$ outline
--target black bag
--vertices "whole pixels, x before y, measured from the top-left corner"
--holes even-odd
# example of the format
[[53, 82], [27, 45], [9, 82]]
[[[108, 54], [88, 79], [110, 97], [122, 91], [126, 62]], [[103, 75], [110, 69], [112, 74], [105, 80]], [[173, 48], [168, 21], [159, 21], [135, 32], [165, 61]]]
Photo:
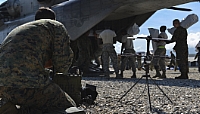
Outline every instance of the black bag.
[[82, 87], [81, 94], [81, 98], [82, 104], [87, 103], [85, 104], [92, 105], [93, 105], [95, 100], [96, 100], [96, 98], [98, 94], [96, 90], [96, 86], [91, 85], [87, 84], [86, 83], [86, 87]]

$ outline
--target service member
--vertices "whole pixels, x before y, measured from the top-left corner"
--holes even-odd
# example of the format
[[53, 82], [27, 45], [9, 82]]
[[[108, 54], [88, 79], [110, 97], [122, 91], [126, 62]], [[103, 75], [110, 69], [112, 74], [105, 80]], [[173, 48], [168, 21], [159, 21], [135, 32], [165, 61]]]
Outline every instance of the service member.
[[142, 54], [140, 53], [138, 53], [137, 58], [137, 67], [140, 72], [142, 68]]
[[175, 67], [177, 67], [176, 62], [176, 58], [172, 51], [170, 51], [171, 57], [169, 68], [171, 68], [173, 65], [174, 67], [175, 72], [177, 68]]
[[82, 77], [83, 76], [87, 76], [87, 75], [89, 72], [89, 68], [91, 57], [91, 50], [90, 52], [91, 48], [91, 41], [88, 36], [89, 35], [89, 31], [87, 31], [87, 32], [82, 35], [82, 36], [77, 39], [78, 55], [77, 64], [80, 69], [83, 73]]
[[54, 83], [50, 80], [49, 75], [45, 70], [45, 68], [49, 68], [53, 66], [55, 73], [60, 73], [67, 74], [73, 58], [73, 53], [69, 45], [69, 37], [64, 25], [57, 21], [55, 21], [55, 15], [53, 11], [47, 8], [40, 8], [37, 12], [35, 17], [35, 21], [24, 24], [16, 28], [10, 32], [3, 42], [0, 49], [0, 84], [1, 82], [0, 92], [7, 101], [14, 105], [19, 105], [23, 111], [28, 110], [39, 110], [43, 113], [50, 112], [53, 110], [64, 110], [70, 107], [76, 106], [75, 102], [71, 98], [68, 94], [63, 91], [58, 85]]
[[[156, 69], [156, 74], [153, 78], [159, 77], [160, 78], [166, 78], [166, 70], [165, 59], [164, 57], [166, 53], [166, 47], [165, 49], [166, 42], [161, 40], [157, 40], [159, 41], [156, 41], [156, 44], [157, 48], [154, 54], [153, 60], [152, 62], [154, 65], [155, 71]], [[161, 32], [158, 37], [161, 39], [168, 39], [168, 37], [166, 33], [165, 34], [166, 26], [161, 26], [160, 28], [160, 32]], [[162, 76], [160, 73], [160, 68], [162, 71]]]
[[176, 60], [178, 65], [180, 69], [181, 75], [179, 77], [175, 77], [175, 79], [188, 79], [188, 74], [189, 70], [188, 63], [188, 50], [187, 37], [188, 33], [187, 35], [187, 30], [180, 25], [180, 21], [177, 19], [176, 18], [173, 22], [173, 24], [176, 29], [174, 32], [174, 33], [171, 40], [166, 43], [169, 43], [176, 42], [176, 43], [173, 49], [176, 51]]
[[116, 78], [121, 78], [121, 75], [120, 77], [119, 72], [117, 60], [117, 55], [113, 45], [113, 38], [116, 37], [116, 33], [113, 31], [109, 29], [106, 29], [99, 34], [100, 39], [101, 37], [103, 42], [102, 54], [103, 68], [105, 75], [105, 77], [109, 78], [110, 77], [109, 74], [110, 74], [109, 69], [109, 58], [110, 56], [112, 63], [113, 61], [113, 66], [116, 76]]
[[122, 58], [121, 69], [121, 75], [123, 78], [123, 72], [125, 69], [127, 62], [128, 60], [130, 65], [131, 65], [133, 74], [132, 74], [131, 78], [136, 78], [136, 69], [135, 60], [136, 62], [135, 57], [135, 52], [133, 44], [132, 39], [128, 39], [128, 37], [131, 35], [126, 34], [128, 35], [124, 35], [122, 38], [122, 42], [121, 53], [122, 55], [122, 51], [124, 55], [128, 55], [127, 56], [123, 56]]
[[198, 52], [196, 54], [194, 59], [197, 59], [198, 66], [198, 70], [200, 73], [200, 47], [196, 47], [196, 48]]

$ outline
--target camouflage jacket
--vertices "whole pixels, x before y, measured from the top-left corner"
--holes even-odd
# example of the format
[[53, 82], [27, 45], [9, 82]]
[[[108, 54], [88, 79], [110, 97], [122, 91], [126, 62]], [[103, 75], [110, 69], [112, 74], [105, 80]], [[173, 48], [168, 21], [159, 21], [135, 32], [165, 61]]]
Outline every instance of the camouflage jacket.
[[188, 33], [187, 35], [187, 30], [184, 28], [180, 26], [175, 30], [175, 31], [172, 37], [172, 41], [175, 41], [176, 43], [175, 47], [174, 45], [174, 50], [177, 50], [188, 49], [187, 41], [187, 37]]
[[44, 66], [45, 62], [51, 59], [54, 67], [54, 71], [57, 72], [67, 73], [72, 61], [73, 57], [73, 53], [69, 47], [69, 43], [70, 43], [68, 34], [63, 24], [53, 20], [49, 20], [40, 20], [27, 23], [16, 28], [10, 32], [3, 42], [0, 49], [0, 86], [14, 87], [21, 88], [36, 88], [47, 85], [50, 81], [49, 78], [49, 74], [45, 70]]

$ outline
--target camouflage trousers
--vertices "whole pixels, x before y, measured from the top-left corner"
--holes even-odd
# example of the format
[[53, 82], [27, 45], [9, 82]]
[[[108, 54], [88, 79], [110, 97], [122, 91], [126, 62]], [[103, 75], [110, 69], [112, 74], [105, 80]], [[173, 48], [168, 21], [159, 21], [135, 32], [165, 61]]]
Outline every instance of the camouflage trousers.
[[77, 38], [78, 42], [77, 40], [78, 54], [78, 60], [77, 58], [78, 67], [84, 72], [82, 73], [87, 73], [89, 70], [90, 61], [91, 57], [90, 48], [91, 43], [87, 36], [81, 36], [78, 40]]
[[152, 62], [154, 66], [159, 66], [162, 71], [166, 71], [165, 58], [160, 58], [160, 56], [165, 56], [166, 52], [166, 49], [164, 48], [157, 48], [154, 54], [154, 56]]
[[138, 65], [137, 63], [138, 67], [137, 65], [138, 69], [141, 69], [142, 68], [142, 64], [141, 59], [137, 59], [137, 60]]
[[6, 102], [10, 102], [15, 105], [18, 105], [24, 109], [36, 109], [42, 111], [43, 113], [56, 110], [64, 110], [67, 108], [76, 106], [75, 102], [73, 101], [71, 97], [60, 88], [57, 84], [53, 83], [50, 84], [43, 88], [19, 88], [5, 87], [1, 87], [0, 91], [1, 91], [3, 98], [5, 98]]
[[[129, 56], [125, 57], [122, 57], [121, 70], [122, 71], [124, 71], [128, 60], [128, 62], [129, 62], [132, 68], [132, 71], [135, 72], [136, 72], [136, 68], [135, 61], [136, 61], [135, 56]], [[128, 53], [135, 54], [135, 50], [131, 49], [126, 49], [128, 50], [124, 50], [124, 53]]]
[[97, 47], [99, 48], [95, 51], [94, 55], [95, 61], [97, 64], [98, 65], [100, 65], [101, 62], [100, 62], [99, 58], [102, 54], [102, 48], [101, 47]]
[[112, 63], [113, 61], [113, 67], [115, 71], [116, 74], [120, 73], [119, 72], [117, 60], [117, 55], [115, 50], [114, 49], [113, 45], [111, 44], [103, 44], [102, 55], [103, 67], [104, 73], [109, 74], [109, 58], [110, 56]]
[[83, 72], [87, 73], [89, 69], [90, 61], [90, 54], [86, 51], [82, 51], [84, 50], [80, 51], [79, 52], [79, 56], [77, 61], [78, 65], [78, 66]]
[[176, 60], [175, 59], [171, 59], [170, 62], [170, 68], [173, 64], [175, 67], [176, 63]]
[[198, 61], [197, 59], [198, 65], [198, 70], [200, 73], [200, 56], [198, 56]]
[[188, 59], [188, 49], [182, 49], [180, 50], [176, 50], [176, 57], [177, 61], [176, 59], [178, 65], [180, 69], [181, 74], [185, 75], [186, 74], [189, 72]]

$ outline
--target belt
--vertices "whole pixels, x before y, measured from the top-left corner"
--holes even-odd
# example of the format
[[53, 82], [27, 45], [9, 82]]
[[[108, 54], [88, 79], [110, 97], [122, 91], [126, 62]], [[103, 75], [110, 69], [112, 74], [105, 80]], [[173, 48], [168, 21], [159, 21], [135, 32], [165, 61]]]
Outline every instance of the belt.
[[127, 50], [134, 50], [132, 49], [124, 49]]
[[165, 46], [158, 46], [158, 48], [165, 48]]

